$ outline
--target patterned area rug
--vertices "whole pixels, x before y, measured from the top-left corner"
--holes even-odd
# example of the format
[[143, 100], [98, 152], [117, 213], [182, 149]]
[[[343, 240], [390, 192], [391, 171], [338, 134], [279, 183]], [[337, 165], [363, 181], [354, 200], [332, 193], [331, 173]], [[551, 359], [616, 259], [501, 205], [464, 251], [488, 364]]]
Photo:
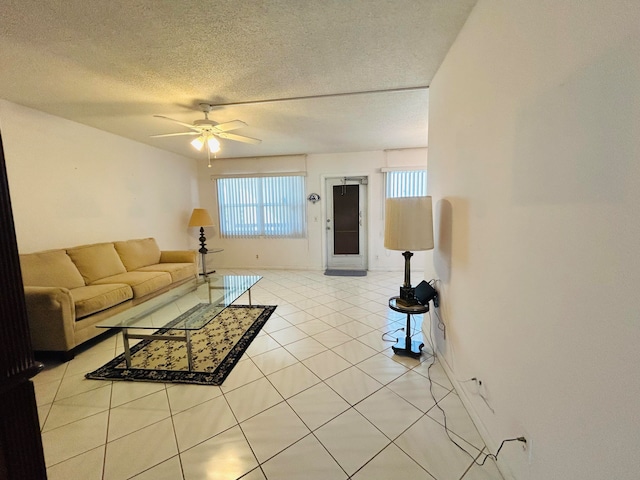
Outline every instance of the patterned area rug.
[[[275, 306], [246, 306], [232, 305], [227, 308], [202, 329], [191, 332], [193, 371], [188, 371], [186, 345], [185, 341], [143, 340], [131, 348], [132, 360], [130, 369], [126, 367], [124, 353], [98, 369], [85, 375], [89, 379], [164, 382], [215, 385], [221, 385], [276, 308]], [[171, 323], [175, 323], [196, 315], [207, 315], [216, 306], [204, 303], [191, 308]], [[164, 328], [154, 333], [169, 335], [184, 335], [184, 331]]]

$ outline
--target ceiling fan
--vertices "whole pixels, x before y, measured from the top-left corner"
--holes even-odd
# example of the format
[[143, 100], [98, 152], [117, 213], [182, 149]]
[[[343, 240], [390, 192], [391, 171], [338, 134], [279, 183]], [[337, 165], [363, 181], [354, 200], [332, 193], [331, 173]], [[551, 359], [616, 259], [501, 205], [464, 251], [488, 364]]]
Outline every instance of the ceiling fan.
[[208, 114], [212, 110], [213, 105], [201, 103], [200, 106], [204, 114], [205, 118], [196, 120], [191, 124], [160, 115], [154, 115], [154, 117], [165, 119], [186, 127], [193, 131], [187, 132], [182, 132], [163, 134], [151, 135], [152, 138], [189, 135], [187, 136], [198, 136], [191, 143], [193, 147], [200, 151], [206, 143], [208, 147], [207, 150], [209, 162], [209, 167], [211, 167], [211, 153], [217, 153], [220, 149], [220, 142], [215, 137], [252, 144], [260, 144], [262, 140], [227, 132], [247, 126], [246, 123], [240, 120], [235, 120], [223, 123], [218, 123], [208, 118]]

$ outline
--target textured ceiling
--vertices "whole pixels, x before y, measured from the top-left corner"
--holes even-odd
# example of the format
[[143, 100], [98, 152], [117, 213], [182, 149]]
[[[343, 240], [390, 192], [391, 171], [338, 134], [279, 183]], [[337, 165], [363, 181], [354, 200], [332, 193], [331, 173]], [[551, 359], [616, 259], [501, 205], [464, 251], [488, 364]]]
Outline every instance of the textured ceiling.
[[[149, 135], [189, 130], [152, 115], [163, 115], [189, 123], [204, 117], [197, 106], [201, 102], [219, 104], [427, 86], [470, 12], [476, 0], [108, 0], [3, 0], [0, 10], [0, 98], [197, 159], [202, 155], [189, 146], [190, 137], [149, 138]], [[233, 132], [264, 140], [255, 146], [222, 139], [221, 157], [231, 157], [359, 151], [427, 146], [428, 88], [413, 90], [218, 107], [209, 116], [219, 123], [241, 118], [249, 126]]]

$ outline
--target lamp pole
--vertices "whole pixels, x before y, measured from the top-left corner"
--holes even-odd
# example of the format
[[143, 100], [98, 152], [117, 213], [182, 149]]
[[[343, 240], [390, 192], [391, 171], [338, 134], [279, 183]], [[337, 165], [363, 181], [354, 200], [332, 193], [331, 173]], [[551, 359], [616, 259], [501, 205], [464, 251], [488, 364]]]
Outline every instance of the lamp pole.
[[202, 263], [203, 276], [206, 280], [207, 275], [206, 274], [206, 254], [208, 253], [208, 249], [207, 249], [205, 244], [206, 240], [206, 238], [204, 234], [204, 227], [200, 226], [200, 235], [199, 240], [201, 245], [199, 251], [201, 253]]

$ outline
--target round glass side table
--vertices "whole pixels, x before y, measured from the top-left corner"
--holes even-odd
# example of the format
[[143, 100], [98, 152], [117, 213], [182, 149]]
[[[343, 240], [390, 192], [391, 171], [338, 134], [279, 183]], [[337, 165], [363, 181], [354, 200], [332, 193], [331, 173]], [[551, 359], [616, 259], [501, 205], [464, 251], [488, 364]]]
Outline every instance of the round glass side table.
[[406, 337], [402, 339], [397, 339], [397, 343], [392, 348], [395, 354], [405, 356], [409, 356], [413, 358], [420, 358], [422, 349], [424, 347], [424, 343], [412, 340], [411, 335], [411, 325], [410, 323], [412, 314], [421, 314], [429, 312], [429, 306], [417, 303], [413, 305], [403, 305], [397, 301], [401, 298], [400, 297], [394, 296], [389, 299], [389, 307], [393, 310], [407, 315], [405, 334], [406, 332]]

